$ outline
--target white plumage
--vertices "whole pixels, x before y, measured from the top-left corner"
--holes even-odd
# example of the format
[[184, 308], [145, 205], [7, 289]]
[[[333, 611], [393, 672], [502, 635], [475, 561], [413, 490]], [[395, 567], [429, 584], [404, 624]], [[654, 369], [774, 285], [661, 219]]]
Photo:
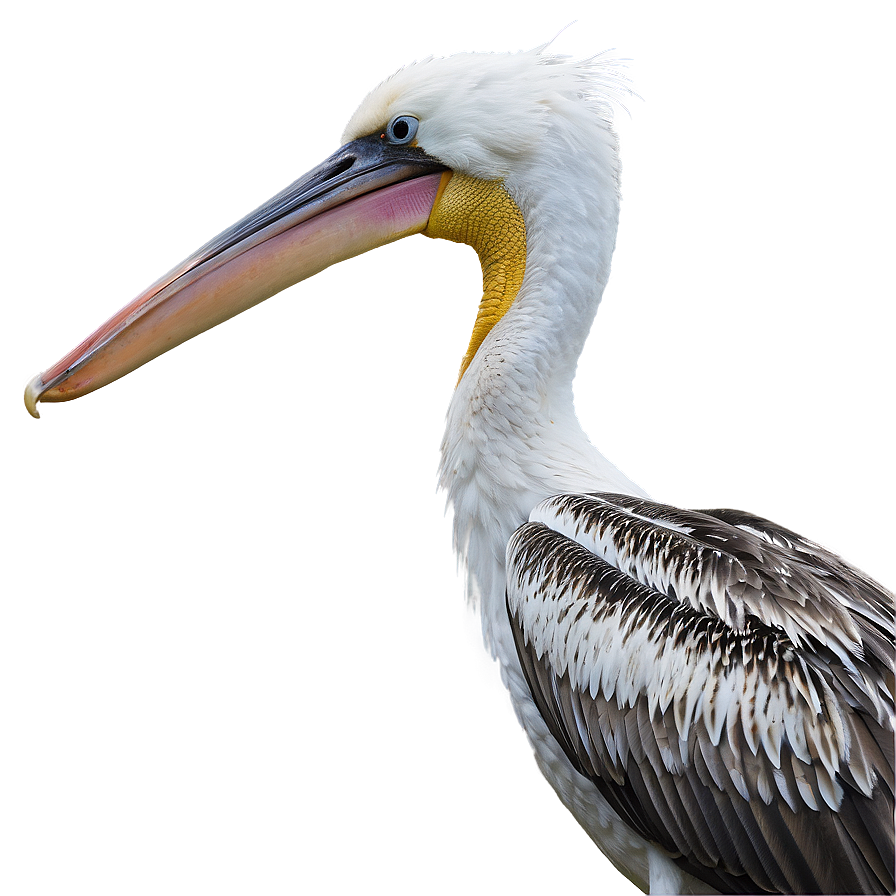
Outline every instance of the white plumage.
[[[454, 544], [468, 600], [480, 614], [487, 648], [497, 663], [542, 770], [563, 800], [618, 868], [646, 890], [700, 888], [699, 880], [734, 889], [892, 889], [886, 842], [892, 843], [893, 759], [884, 755], [893, 730], [892, 598], [840, 561], [758, 520], [738, 520], [746, 529], [696, 515], [692, 526], [648, 503], [652, 518], [622, 513], [599, 524], [574, 511], [571, 497], [541, 503], [556, 493], [618, 492], [642, 498], [647, 494], [592, 444], [576, 418], [572, 390], [575, 368], [608, 279], [619, 219], [619, 157], [608, 114], [610, 103], [625, 94], [625, 79], [611, 61], [568, 62], [530, 53], [456, 54], [407, 66], [372, 92], [354, 114], [345, 137], [354, 140], [402, 113], [420, 118], [419, 146], [454, 170], [489, 180], [501, 179], [526, 220], [526, 278], [511, 307], [486, 337], [452, 396], [442, 445], [439, 481], [454, 528]], [[570, 709], [558, 686], [626, 712], [646, 703], [648, 719], [675, 721], [642, 737], [656, 737], [656, 774], [685, 780], [695, 764], [694, 747], [718, 751], [727, 776], [707, 760], [703, 784], [686, 784], [689, 794], [658, 821], [633, 809], [634, 825], [619, 821], [620, 800], [588, 780], [601, 777], [625, 790], [629, 765], [646, 759], [622, 721]], [[808, 843], [824, 846], [826, 835], [786, 838], [791, 824], [814, 825], [813, 815], [841, 809], [844, 777], [862, 798], [879, 798], [870, 826], [886, 821], [867, 867], [849, 855], [869, 848], [858, 832], [826, 847], [849, 867], [832, 872], [807, 855], [808, 869], [786, 856]], [[680, 608], [674, 629], [652, 627], [651, 610], [620, 599], [610, 611], [606, 592], [595, 587], [586, 600], [577, 574], [592, 553], [646, 588], [645, 600]], [[787, 845], [770, 851], [712, 843], [714, 823], [731, 820], [707, 809], [704, 823], [687, 830], [681, 818], [699, 810], [713, 788], [731, 798], [735, 814], [757, 806], [756, 818], [730, 834], [734, 839], [778, 838]], [[558, 566], [524, 574], [533, 535], [527, 519], [560, 536]], [[554, 706], [532, 696], [537, 673], [518, 664], [527, 644], [543, 664]], [[877, 747], [863, 748], [867, 729], [854, 713], [869, 713]], [[841, 662], [832, 686], [813, 666]], [[647, 530], [635, 544], [625, 541], [633, 522]], [[577, 761], [573, 772], [566, 757], [580, 749], [594, 762]], [[782, 799], [792, 814], [784, 824], [773, 807]], [[680, 827], [664, 838], [638, 835], [676, 825]], [[507, 612], [520, 620], [516, 649]], [[572, 558], [569, 543], [582, 545], [588, 554]], [[702, 524], [710, 544], [690, 535]], [[760, 566], [747, 570], [738, 549]], [[709, 736], [705, 743], [690, 736], [697, 727]], [[667, 860], [682, 855], [680, 874]], [[715, 638], [738, 641], [721, 648]], [[708, 641], [701, 625], [715, 628]]]
[[[191, 258], [186, 266], [196, 284], [245, 238], [263, 248], [267, 227], [280, 227], [283, 206], [353, 172], [359, 157], [353, 146], [405, 145], [402, 164], [419, 157], [428, 166], [411, 187], [434, 182], [443, 165], [456, 180], [498, 181], [525, 222], [525, 275], [509, 306], [496, 315], [461, 378], [449, 408], [439, 476], [454, 512], [454, 543], [467, 568], [470, 593], [479, 601], [483, 630], [542, 770], [565, 804], [620, 870], [645, 890], [682, 892], [850, 888], [869, 891], [892, 884], [893, 597], [831, 555], [760, 518], [680, 516], [643, 499], [643, 492], [590, 445], [575, 416], [571, 390], [576, 364], [609, 275], [619, 210], [617, 145], [609, 123], [612, 97], [626, 88], [611, 60], [576, 63], [534, 52], [428, 60], [402, 70], [371, 93], [347, 125], [346, 149], [279, 196], [274, 212], [266, 205]], [[25, 398], [33, 412], [38, 400], [60, 400], [74, 375], [94, 389], [86, 370], [123, 332], [170, 298], [166, 284], [99, 332], [87, 350], [32, 381]], [[385, 137], [402, 116], [420, 124], [406, 141]], [[624, 383], [625, 371], [607, 371], [608, 392]], [[343, 217], [349, 202], [314, 214]], [[582, 572], [596, 563], [601, 571], [594, 582]], [[283, 232], [299, 231], [311, 219], [306, 216]], [[209, 325], [204, 319], [177, 342]], [[434, 211], [442, 200], [425, 194]]]

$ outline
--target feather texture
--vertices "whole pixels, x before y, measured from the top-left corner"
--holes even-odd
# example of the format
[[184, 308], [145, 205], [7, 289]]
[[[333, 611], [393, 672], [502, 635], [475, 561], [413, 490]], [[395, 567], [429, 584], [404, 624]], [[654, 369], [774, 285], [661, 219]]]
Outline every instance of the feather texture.
[[799, 536], [758, 517], [733, 511], [683, 511], [623, 494], [561, 495], [540, 503], [508, 543], [507, 607], [521, 663], [540, 712], [575, 768], [590, 778], [628, 825], [667, 851], [686, 872], [726, 892], [890, 892], [893, 887], [893, 596], [835, 556]]
[[618, 144], [610, 123], [613, 102], [627, 86], [611, 58], [579, 62], [536, 52], [517, 54], [471, 54], [411, 64], [371, 92], [349, 124], [346, 139], [373, 132], [399, 114], [418, 118], [418, 146], [464, 177], [497, 180], [523, 217], [526, 248], [525, 273], [514, 301], [480, 344], [450, 400], [439, 478], [454, 512], [454, 544], [466, 569], [469, 595], [479, 600], [483, 631], [542, 770], [560, 798], [619, 870], [640, 887], [658, 892], [878, 889], [892, 878], [892, 605], [890, 596], [829, 553], [763, 520], [726, 511], [691, 515], [635, 498], [574, 498], [595, 491], [643, 495], [639, 487], [592, 447], [575, 414], [571, 381], [607, 279], [619, 221]]

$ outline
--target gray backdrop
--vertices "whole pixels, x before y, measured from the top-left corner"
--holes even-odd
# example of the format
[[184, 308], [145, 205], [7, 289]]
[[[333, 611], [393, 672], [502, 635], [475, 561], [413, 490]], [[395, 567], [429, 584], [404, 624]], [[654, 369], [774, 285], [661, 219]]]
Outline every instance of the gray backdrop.
[[603, 448], [665, 501], [748, 506], [804, 530], [892, 585], [894, 416], [894, 8], [891, 3], [707, 4], [2, 3], [3, 173], [2, 891], [6, 894], [620, 891], [624, 886], [559, 806], [535, 769], [461, 598], [433, 484], [443, 415], [473, 312], [477, 271], [466, 251], [418, 238], [331, 270], [88, 399], [26, 417], [21, 386], [156, 276], [334, 149], [343, 120], [368, 87], [410, 57], [460, 48], [530, 46], [577, 17], [559, 48], [581, 56], [610, 46], [633, 59], [631, 74], [643, 99], [620, 117], [626, 202], [615, 273], [579, 376], [581, 416]]

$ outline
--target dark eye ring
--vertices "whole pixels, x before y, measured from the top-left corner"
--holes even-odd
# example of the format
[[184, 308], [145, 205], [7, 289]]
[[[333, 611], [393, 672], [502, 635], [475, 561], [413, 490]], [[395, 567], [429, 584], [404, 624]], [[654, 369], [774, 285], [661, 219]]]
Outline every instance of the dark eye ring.
[[391, 144], [401, 145], [410, 143], [416, 135], [419, 123], [417, 118], [409, 115], [400, 115], [393, 118], [388, 124], [384, 133]]

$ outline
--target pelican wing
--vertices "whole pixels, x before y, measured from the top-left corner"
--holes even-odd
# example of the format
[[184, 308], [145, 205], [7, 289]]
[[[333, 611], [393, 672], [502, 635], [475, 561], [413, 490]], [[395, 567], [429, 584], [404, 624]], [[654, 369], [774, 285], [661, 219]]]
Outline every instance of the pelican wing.
[[759, 517], [731, 510], [684, 511], [627, 495], [561, 495], [541, 503], [508, 543], [507, 606], [522, 666], [542, 716], [578, 771], [592, 780], [621, 817], [646, 838], [662, 846], [687, 872], [727, 892], [892, 892], [894, 884], [893, 595], [819, 546]]

